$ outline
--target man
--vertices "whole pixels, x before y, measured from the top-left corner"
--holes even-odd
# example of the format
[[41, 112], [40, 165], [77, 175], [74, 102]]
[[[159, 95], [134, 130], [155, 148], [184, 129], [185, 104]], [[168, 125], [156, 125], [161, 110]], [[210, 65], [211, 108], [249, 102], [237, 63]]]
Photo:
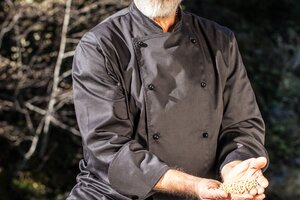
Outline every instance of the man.
[[[134, 0], [129, 7], [108, 18], [90, 31], [82, 38], [77, 48], [73, 66], [74, 98], [75, 107], [83, 142], [84, 158], [80, 163], [81, 172], [77, 178], [77, 183], [68, 198], [69, 200], [78, 199], [90, 200], [95, 199], [114, 200], [141, 199], [263, 199], [268, 182], [261, 172], [267, 165], [267, 155], [264, 145], [264, 124], [243, 64], [234, 35], [230, 30], [215, 23], [183, 11], [179, 8], [180, 0]], [[240, 180], [254, 180], [259, 184], [250, 191], [240, 194], [229, 194], [220, 189], [220, 183], [216, 180], [220, 175], [225, 183], [234, 183]]]

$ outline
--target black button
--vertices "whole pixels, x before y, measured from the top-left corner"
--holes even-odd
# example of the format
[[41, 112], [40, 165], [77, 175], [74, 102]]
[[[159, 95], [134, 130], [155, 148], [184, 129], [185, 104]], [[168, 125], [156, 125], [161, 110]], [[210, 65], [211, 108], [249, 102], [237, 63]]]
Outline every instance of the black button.
[[207, 86], [207, 83], [205, 82], [201, 82], [201, 87], [203, 87], [203, 88]]
[[196, 39], [192, 38], [192, 39], [189, 40], [194, 44], [197, 42]]
[[138, 47], [141, 47], [139, 48], [143, 47], [147, 47], [147, 44], [141, 41], [140, 41], [138, 42], [137, 43]]
[[153, 135], [153, 139], [156, 141], [159, 140], [160, 136], [159, 133], [157, 133]]
[[148, 87], [149, 90], [154, 90], [155, 88], [156, 87], [152, 84], [149, 84]]
[[204, 133], [203, 134], [203, 138], [208, 138], [209, 134], [206, 132]]

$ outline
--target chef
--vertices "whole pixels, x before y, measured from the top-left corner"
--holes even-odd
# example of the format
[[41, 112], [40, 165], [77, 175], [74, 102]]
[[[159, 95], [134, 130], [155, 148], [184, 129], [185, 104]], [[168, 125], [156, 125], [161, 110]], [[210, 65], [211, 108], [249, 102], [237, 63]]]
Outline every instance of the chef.
[[128, 7], [111, 16], [86, 33], [77, 46], [73, 64], [74, 101], [77, 119], [81, 131], [84, 157], [80, 162], [80, 173], [77, 178], [77, 183], [69, 195], [68, 200], [112, 200], [145, 199], [149, 200], [178, 199], [231, 199], [232, 195], [220, 189], [219, 177], [225, 182], [246, 178], [254, 180], [258, 183], [256, 187], [236, 198], [264, 200], [264, 190], [269, 183], [263, 174], [267, 164], [267, 153], [264, 147], [265, 127], [256, 100], [240, 55], [235, 37], [232, 31], [216, 23], [184, 11], [180, 7], [181, 0], [134, 0]]

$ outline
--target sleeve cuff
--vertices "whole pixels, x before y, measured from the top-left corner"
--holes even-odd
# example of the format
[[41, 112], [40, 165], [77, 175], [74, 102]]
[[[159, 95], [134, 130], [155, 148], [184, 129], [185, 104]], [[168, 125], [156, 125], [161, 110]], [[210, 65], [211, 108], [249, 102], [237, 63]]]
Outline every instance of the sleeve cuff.
[[122, 194], [130, 197], [136, 199], [145, 199], [145, 197], [152, 195], [152, 190], [155, 185], [169, 168], [166, 164], [160, 161], [156, 156], [149, 152], [142, 149], [131, 151], [136, 147], [136, 143], [132, 142], [124, 146], [123, 147], [115, 158], [111, 163], [109, 169], [108, 177], [111, 185], [115, 190]]

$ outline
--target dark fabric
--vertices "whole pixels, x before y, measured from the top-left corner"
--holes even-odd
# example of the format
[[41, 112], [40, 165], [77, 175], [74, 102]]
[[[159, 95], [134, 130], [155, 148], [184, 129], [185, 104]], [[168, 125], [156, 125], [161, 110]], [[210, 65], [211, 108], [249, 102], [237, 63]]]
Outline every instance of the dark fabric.
[[[84, 159], [80, 163], [81, 172], [77, 178], [77, 182], [68, 199], [115, 199], [119, 200], [134, 199], [163, 199], [175, 199], [174, 197], [153, 192], [152, 188], [169, 168], [179, 168], [192, 175], [210, 178], [216, 178], [220, 167], [233, 160], [267, 155], [264, 146], [264, 124], [243, 64], [234, 35], [230, 30], [213, 22], [185, 12], [181, 12], [181, 19], [172, 32], [165, 33], [149, 19], [141, 14], [133, 3], [129, 7], [108, 18], [87, 33], [81, 40], [76, 50], [73, 66], [74, 100], [77, 118], [83, 141]], [[178, 196], [176, 199], [187, 199]]]

